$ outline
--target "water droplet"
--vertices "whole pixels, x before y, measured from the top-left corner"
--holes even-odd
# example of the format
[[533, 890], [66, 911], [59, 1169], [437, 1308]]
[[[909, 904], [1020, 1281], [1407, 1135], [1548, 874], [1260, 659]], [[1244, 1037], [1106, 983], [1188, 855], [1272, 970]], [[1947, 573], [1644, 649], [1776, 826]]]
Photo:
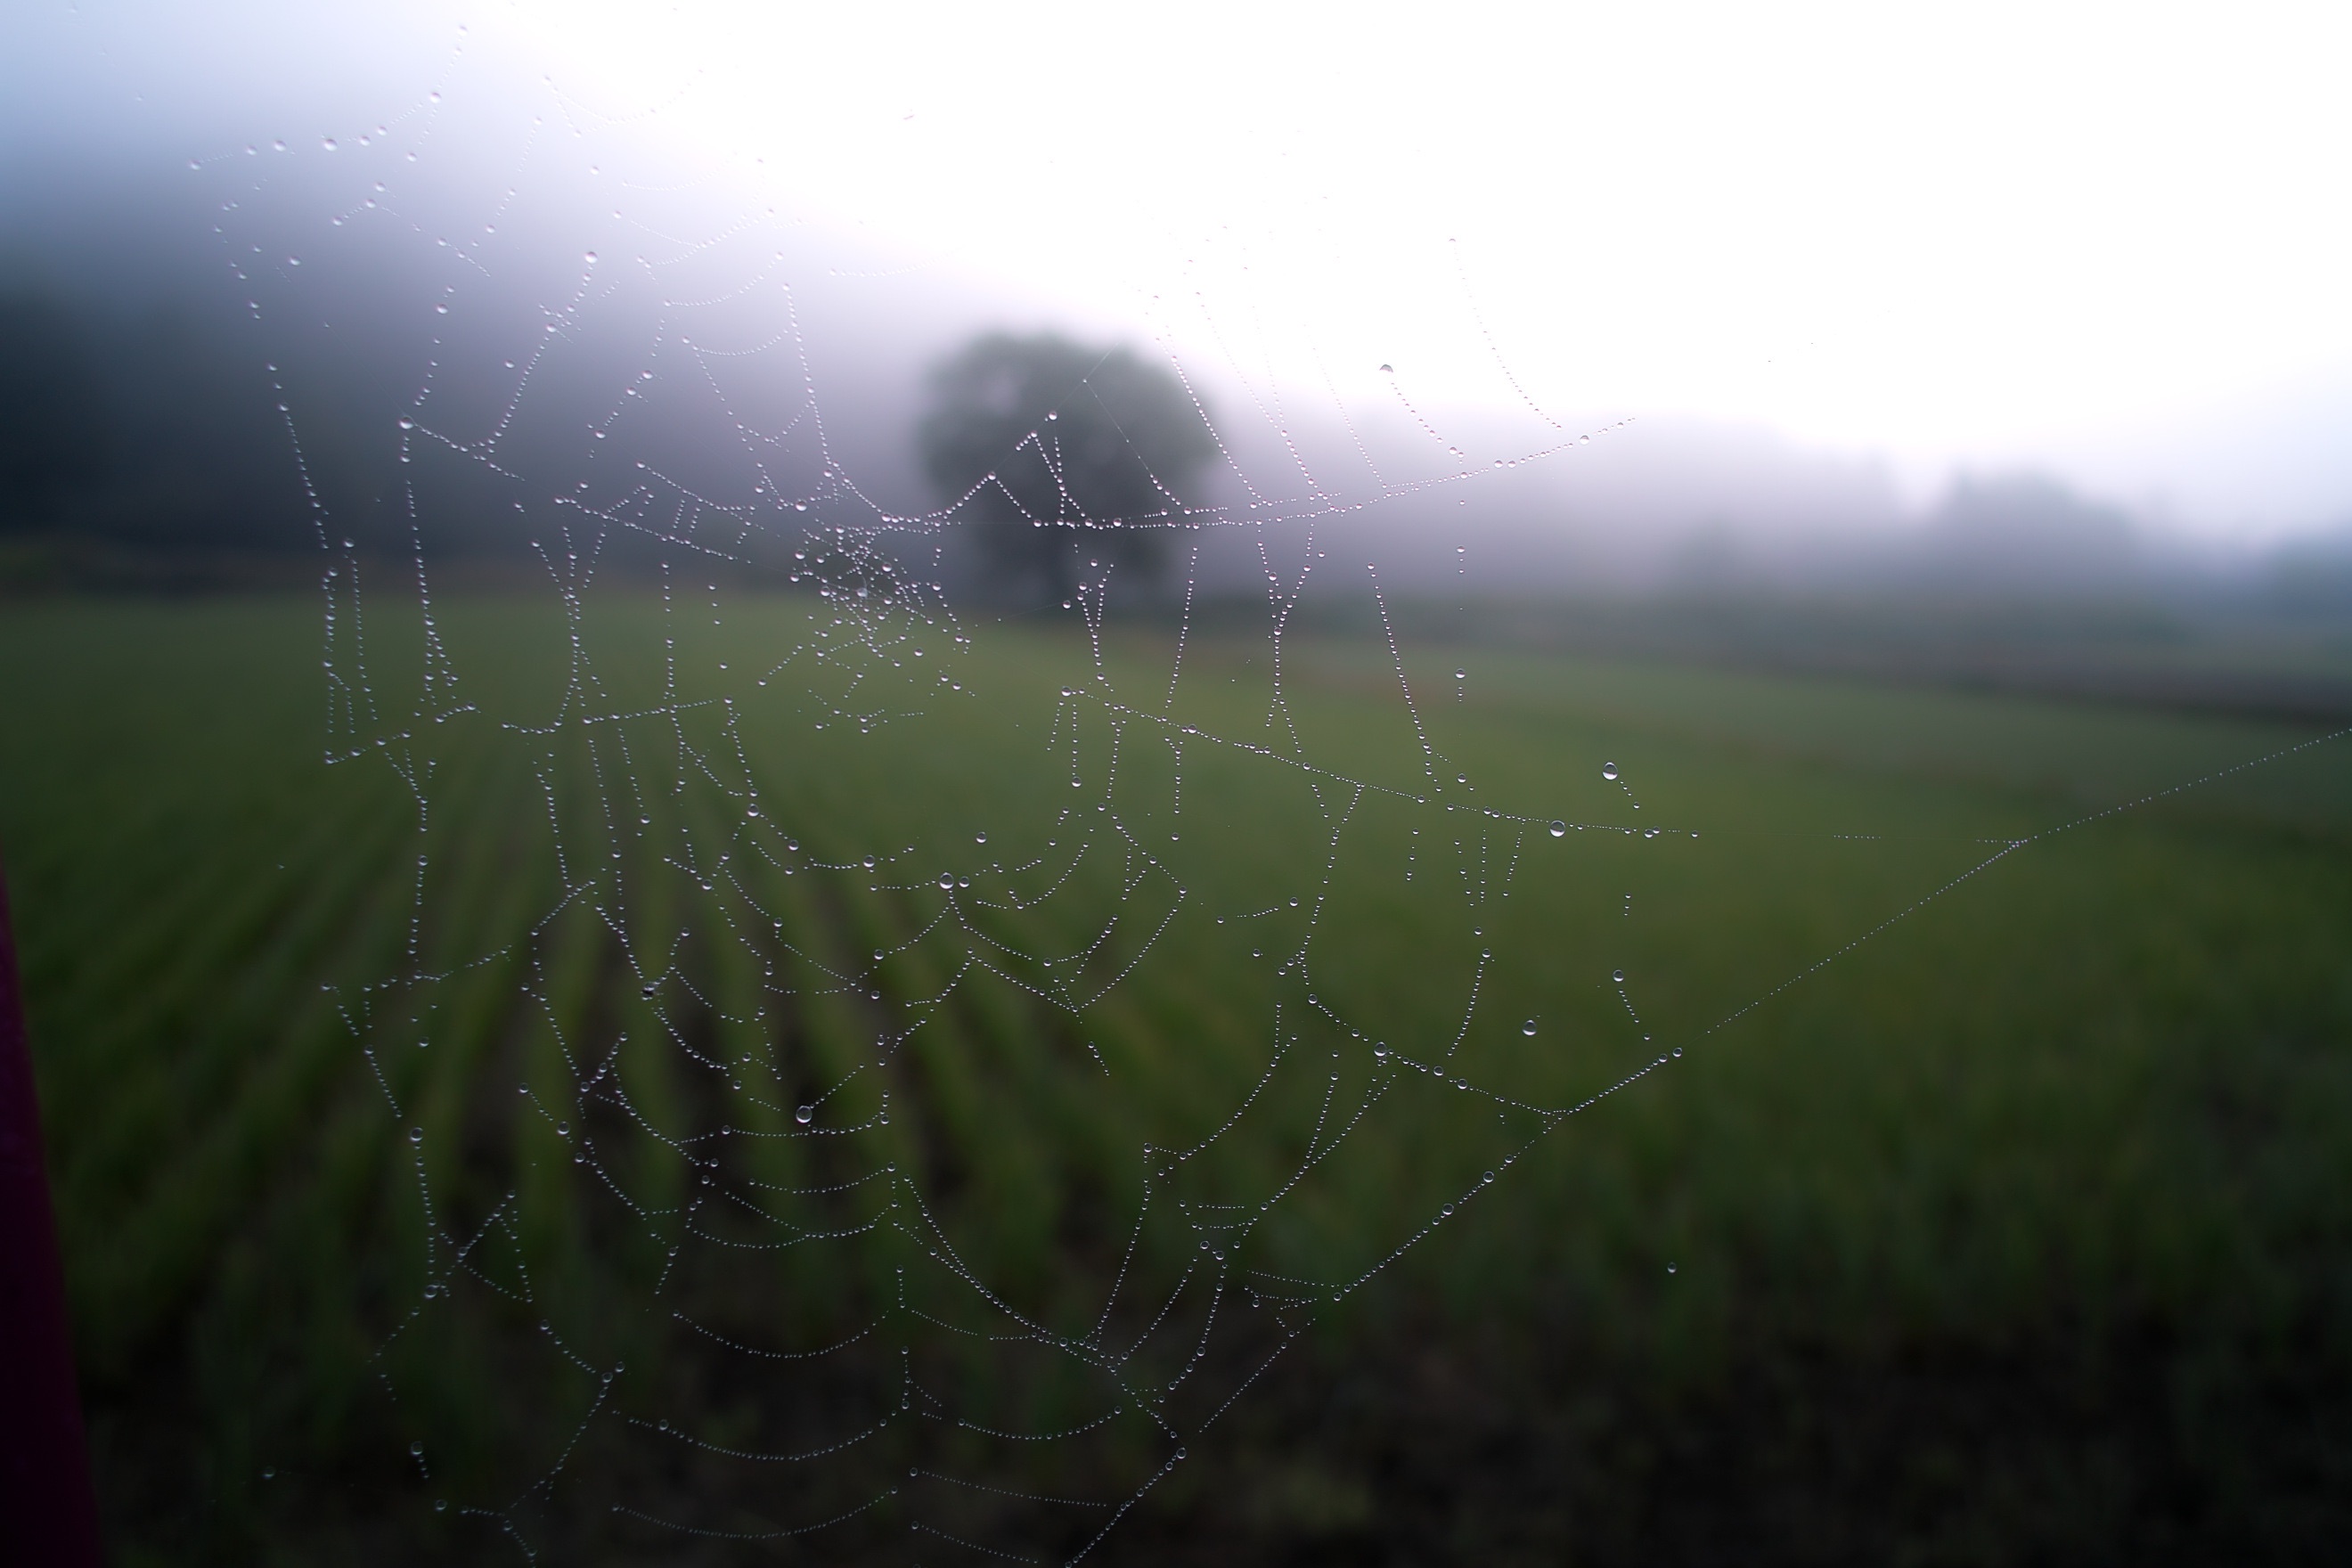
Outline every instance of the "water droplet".
[[274, 1479], [276, 1473], [274, 1467], [264, 1467], [260, 1473], [264, 1480]]
[[1677, 1272], [1678, 1265], [1673, 1262], [1669, 1262], [1666, 1267], [1666, 1271], [1670, 1274], [1674, 1274]]
[[1531, 1017], [1525, 1020], [1522, 1026], [1522, 1032], [1524, 1036], [1532, 1037], [1538, 1033], [1538, 1024], [1535, 1018]]
[[1458, 668], [1454, 673], [1454, 679], [1458, 681], [1466, 680], [1466, 669]]
[[424, 1447], [420, 1441], [413, 1441], [409, 1447], [409, 1451], [414, 1458], [422, 1458], [424, 1451]]
[[955, 878], [951, 875], [942, 875], [939, 879], [939, 885], [944, 890], [952, 890], [955, 885]]
[[869, 856], [863, 858], [863, 868], [871, 871], [876, 866], [876, 861], [873, 857]]
[[1605, 780], [1613, 781], [1617, 779], [1619, 775], [1618, 766], [1612, 761], [1603, 763], [1602, 775]]
[[568, 1139], [570, 1131], [568, 1121], [559, 1121], [556, 1125], [556, 1131], [560, 1138]]
[[331, 153], [337, 149], [337, 142], [332, 137], [322, 138], [322, 150]]
[[1381, 372], [1384, 374], [1393, 374], [1391, 365], [1384, 363], [1379, 367]]
[[595, 251], [591, 250], [584, 253], [583, 259], [586, 263], [593, 265], [598, 261], [598, 256]]
[[424, 1130], [420, 1127], [411, 1127], [408, 1136], [412, 1144], [420, 1144], [424, 1136]]
[[1549, 826], [1549, 834], [1555, 837], [1563, 837], [1567, 830], [1567, 826], [1564, 821], [1555, 820]]
[[1612, 971], [1612, 977], [1613, 983], [1622, 984], [1625, 978], [1624, 971], [1621, 969]]
[[798, 1107], [795, 1112], [795, 1119], [798, 1123], [803, 1125], [809, 1124], [813, 1121], [814, 1106], [804, 1104]]

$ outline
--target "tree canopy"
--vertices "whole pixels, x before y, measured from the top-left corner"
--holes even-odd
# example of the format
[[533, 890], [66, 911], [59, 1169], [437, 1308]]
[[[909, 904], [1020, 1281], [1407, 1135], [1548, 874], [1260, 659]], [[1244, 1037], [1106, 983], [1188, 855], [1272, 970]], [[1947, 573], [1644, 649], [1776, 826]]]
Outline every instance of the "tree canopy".
[[1199, 405], [1176, 375], [1123, 348], [1091, 347], [1057, 335], [992, 332], [976, 338], [934, 368], [918, 441], [921, 462], [941, 499], [969, 521], [991, 569], [1009, 583], [1033, 584], [1052, 598], [1068, 598], [1083, 563], [1096, 560], [1151, 576], [1164, 565], [1169, 535], [1200, 502], [1199, 483], [1218, 448]]

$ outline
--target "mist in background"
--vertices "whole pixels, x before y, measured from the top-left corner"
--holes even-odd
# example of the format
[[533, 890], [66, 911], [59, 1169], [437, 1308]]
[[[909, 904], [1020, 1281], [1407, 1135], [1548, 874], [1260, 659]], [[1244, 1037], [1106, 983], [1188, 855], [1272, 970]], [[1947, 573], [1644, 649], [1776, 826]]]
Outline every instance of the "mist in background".
[[[2324, 190], [2352, 138], [2308, 63], [2330, 20], [2286, 11], [2221, 37], [2095, 12], [1953, 32], [1824, 10], [1760, 41], [1740, 17], [1701, 9], [1651, 26], [1493, 11], [1433, 38], [1393, 21], [1265, 23], [1207, 12], [1119, 26], [1048, 12], [991, 29], [919, 10], [896, 25], [704, 9], [656, 24], [593, 11], [562, 29], [527, 8], [320, 18], [262, 6], [202, 27], [161, 7], [43, 8], [22, 27], [5, 124], [0, 498], [19, 576], [80, 552], [257, 559], [332, 545], [467, 559], [526, 556], [563, 524], [544, 476], [616, 453], [589, 428], [624, 405], [638, 441], [694, 469], [694, 492], [725, 507], [823, 506], [859, 525], [938, 513], [912, 447], [928, 371], [980, 331], [1058, 330], [1178, 365], [1213, 414], [1223, 455], [1181, 567], [1209, 592], [1253, 592], [1267, 563], [1341, 541], [1399, 587], [1442, 594], [1740, 595], [1857, 592], [2164, 601], [2326, 616], [2352, 604], [2352, 315], [2327, 280], [2352, 254]], [[422, 411], [450, 450], [500, 432], [520, 488], [452, 481], [412, 509], [400, 421]], [[739, 425], [783, 429], [802, 412], [791, 500], [720, 451]], [[706, 342], [665, 342], [661, 313], [700, 284], [749, 295]], [[917, 528], [910, 564], [962, 583], [970, 563]], [[565, 352], [524, 375], [537, 336], [560, 330]], [[774, 91], [747, 86], [745, 60], [773, 67]]]

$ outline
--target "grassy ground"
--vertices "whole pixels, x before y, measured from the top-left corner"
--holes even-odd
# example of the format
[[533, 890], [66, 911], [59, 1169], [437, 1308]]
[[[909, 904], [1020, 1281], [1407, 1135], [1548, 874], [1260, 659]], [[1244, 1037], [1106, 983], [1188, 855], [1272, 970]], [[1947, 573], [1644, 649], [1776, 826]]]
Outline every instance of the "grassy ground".
[[[2352, 769], [2337, 744], [2098, 816], [2314, 736], [2319, 725], [1409, 645], [1410, 710], [1381, 640], [1205, 638], [1183, 650], [1138, 632], [1104, 648], [1037, 629], [894, 640], [805, 599], [730, 603], [718, 617], [616, 593], [580, 619], [503, 598], [444, 605], [436, 630], [457, 688], [419, 691], [416, 629], [378, 611], [370, 710], [328, 703], [316, 608], [301, 601], [12, 605], [0, 623], [0, 804], [102, 1489], [126, 1561], [514, 1559], [519, 1539], [554, 1561], [952, 1560], [949, 1537], [1066, 1556], [1106, 1510], [1033, 1506], [942, 1478], [1099, 1500], [1162, 1475], [1103, 1547], [1107, 1561], [2305, 1561], [2352, 1528]], [[1280, 1280], [1352, 1281], [1420, 1239], [1335, 1302], [1286, 1303]], [[1675, 1048], [1665, 1066], [1572, 1118], [1554, 1116]], [[810, 1537], [751, 1539], [867, 1503], [866, 1513]]]

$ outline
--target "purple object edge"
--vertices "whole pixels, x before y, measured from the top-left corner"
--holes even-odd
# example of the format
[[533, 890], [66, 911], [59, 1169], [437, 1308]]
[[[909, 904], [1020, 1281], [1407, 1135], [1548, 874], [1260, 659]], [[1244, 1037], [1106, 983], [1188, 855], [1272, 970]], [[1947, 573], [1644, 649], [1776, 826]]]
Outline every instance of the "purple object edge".
[[103, 1556], [76, 1370], [5, 876], [0, 867], [0, 1559], [31, 1568], [99, 1568]]

